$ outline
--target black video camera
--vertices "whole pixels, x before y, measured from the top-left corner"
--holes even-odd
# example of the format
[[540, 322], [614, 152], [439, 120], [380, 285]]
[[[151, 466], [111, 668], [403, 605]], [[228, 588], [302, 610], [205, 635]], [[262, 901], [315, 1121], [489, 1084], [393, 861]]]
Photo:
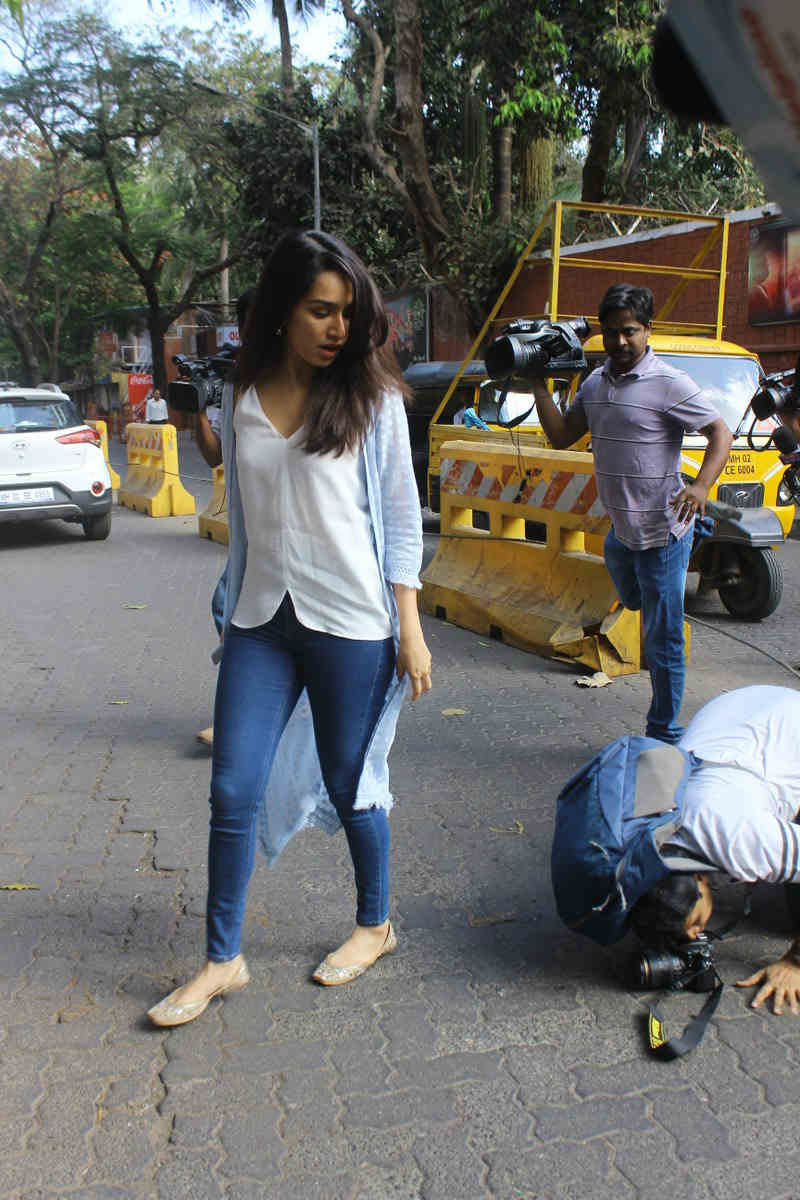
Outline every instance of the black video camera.
[[678, 942], [665, 949], [649, 949], [633, 955], [629, 964], [628, 983], [632, 989], [647, 991], [661, 989], [708, 992], [714, 989], [717, 976], [713, 958], [712, 941], [708, 935], [701, 932], [695, 939]]
[[587, 367], [581, 343], [589, 335], [590, 329], [587, 319], [582, 317], [574, 320], [551, 322], [544, 320], [515, 320], [504, 328], [485, 353], [485, 366], [489, 380], [502, 380], [511, 378], [532, 379], [582, 371]]
[[749, 448], [756, 450], [765, 450], [773, 447], [778, 450], [786, 463], [795, 461], [792, 456], [797, 455], [800, 449], [795, 438], [789, 429], [782, 425], [774, 429], [766, 442], [759, 445], [754, 443], [752, 438], [756, 423], [784, 413], [797, 413], [800, 409], [800, 355], [797, 366], [787, 371], [776, 372], [766, 376], [760, 388], [751, 399], [750, 406], [753, 413], [753, 420], [747, 435]]
[[179, 378], [168, 383], [168, 405], [182, 412], [193, 413], [201, 412], [209, 405], [221, 405], [223, 385], [231, 377], [235, 366], [236, 348], [226, 343], [219, 353], [206, 359], [192, 358], [182, 354], [174, 355], [172, 361], [177, 365]]
[[751, 399], [751, 408], [759, 421], [788, 410], [792, 411], [800, 409], [800, 381], [797, 376], [798, 367], [791, 370], [773, 373], [767, 376], [758, 392]]

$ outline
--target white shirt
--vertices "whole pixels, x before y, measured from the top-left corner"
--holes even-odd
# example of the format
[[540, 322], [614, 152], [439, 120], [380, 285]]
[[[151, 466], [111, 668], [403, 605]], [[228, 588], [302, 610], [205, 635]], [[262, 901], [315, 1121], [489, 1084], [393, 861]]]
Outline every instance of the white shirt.
[[146, 401], [146, 421], [164, 421], [168, 420], [168, 409], [166, 401], [163, 397], [156, 398], [150, 395]]
[[800, 807], [800, 691], [772, 686], [752, 686], [723, 694], [704, 706], [691, 721], [678, 744], [704, 761], [692, 773], [686, 791], [680, 829], [671, 838], [669, 844], [699, 854], [737, 880], [800, 883], [800, 826], [792, 822]]
[[302, 448], [306, 432], [302, 427], [289, 438], [282, 437], [265, 415], [254, 387], [240, 395], [234, 414], [237, 466], [247, 540], [247, 559], [243, 585], [232, 620], [237, 627], [253, 628], [270, 620], [288, 591], [299, 621], [308, 628], [356, 640], [379, 640], [391, 636], [392, 628], [386, 605], [369, 512], [365, 472], [359, 451], [311, 456]]

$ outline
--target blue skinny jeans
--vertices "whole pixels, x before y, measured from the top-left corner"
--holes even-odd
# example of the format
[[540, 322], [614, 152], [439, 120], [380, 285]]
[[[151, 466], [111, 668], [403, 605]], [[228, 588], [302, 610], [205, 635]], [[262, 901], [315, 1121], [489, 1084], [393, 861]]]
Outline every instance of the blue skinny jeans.
[[684, 638], [683, 634], [685, 582], [692, 545], [692, 529], [679, 538], [670, 533], [667, 545], [639, 551], [628, 549], [616, 536], [612, 528], [604, 539], [605, 562], [623, 605], [630, 610], [641, 610], [644, 648], [652, 684], [652, 701], [647, 717], [646, 735], [668, 743], [677, 743], [684, 729], [678, 722], [685, 684]]
[[396, 660], [393, 639], [370, 641], [348, 639], [308, 629], [298, 621], [288, 592], [271, 621], [250, 630], [230, 626], [225, 642], [215, 700], [207, 914], [207, 957], [216, 962], [228, 961], [239, 954], [247, 888], [254, 864], [257, 811], [268, 780], [279, 739], [303, 689], [307, 688], [323, 780], [346, 833], [354, 869], [357, 897], [356, 922], [364, 926], [381, 925], [388, 917], [389, 858], [390, 835], [386, 811], [377, 807], [354, 811], [354, 802], [367, 748], [384, 701]]

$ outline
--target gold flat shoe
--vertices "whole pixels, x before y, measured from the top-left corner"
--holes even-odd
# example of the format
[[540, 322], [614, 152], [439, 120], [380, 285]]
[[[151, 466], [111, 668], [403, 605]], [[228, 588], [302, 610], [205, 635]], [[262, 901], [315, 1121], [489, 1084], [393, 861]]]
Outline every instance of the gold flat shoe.
[[197, 733], [196, 740], [200, 744], [210, 748], [213, 746], [213, 726], [204, 729]]
[[394, 952], [397, 948], [397, 938], [390, 921], [385, 941], [373, 959], [369, 963], [344, 966], [335, 966], [330, 963], [327, 957], [316, 969], [310, 978], [323, 986], [336, 986], [350, 982], [363, 974], [381, 957]]
[[153, 1024], [160, 1027], [169, 1027], [181, 1025], [190, 1022], [203, 1013], [213, 998], [218, 995], [224, 995], [241, 990], [250, 982], [251, 977], [245, 960], [242, 956], [239, 966], [231, 981], [215, 989], [202, 999], [187, 1003], [177, 1003], [173, 998], [180, 989], [176, 989], [155, 1005], [149, 1009], [147, 1015]]

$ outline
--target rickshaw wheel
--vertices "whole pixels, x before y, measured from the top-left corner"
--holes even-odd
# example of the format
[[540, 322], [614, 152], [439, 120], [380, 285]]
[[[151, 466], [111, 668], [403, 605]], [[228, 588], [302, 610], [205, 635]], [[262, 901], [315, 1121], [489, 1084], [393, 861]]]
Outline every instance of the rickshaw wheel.
[[744, 547], [736, 551], [740, 557], [741, 582], [734, 585], [721, 586], [718, 591], [723, 604], [731, 615], [748, 620], [760, 620], [774, 613], [781, 599], [783, 588], [783, 569], [780, 561], [770, 548], [758, 549]]

